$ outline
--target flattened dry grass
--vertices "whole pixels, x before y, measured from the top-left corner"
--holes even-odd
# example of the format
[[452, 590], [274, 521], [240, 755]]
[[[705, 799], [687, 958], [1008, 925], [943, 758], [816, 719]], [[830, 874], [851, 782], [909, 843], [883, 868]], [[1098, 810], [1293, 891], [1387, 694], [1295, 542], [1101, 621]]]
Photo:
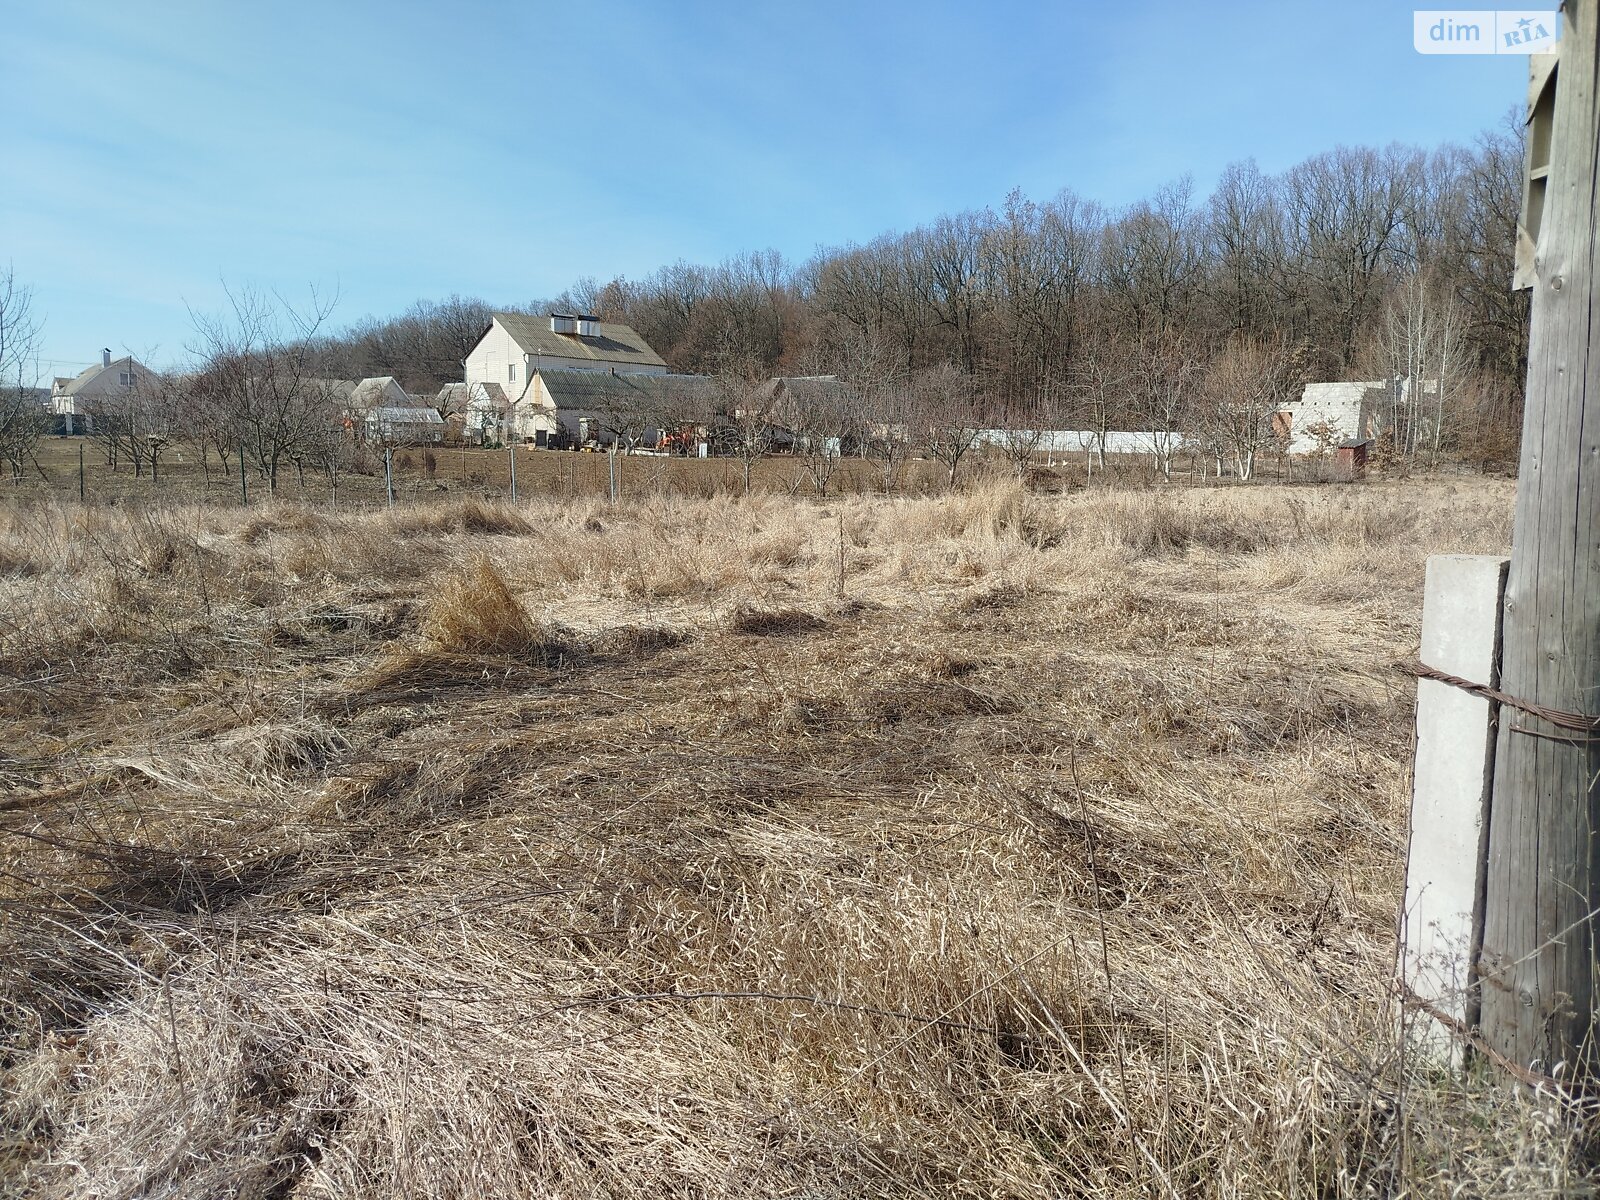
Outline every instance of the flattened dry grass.
[[1392, 487], [1037, 496], [1003, 485], [936, 500], [655, 500], [608, 509], [580, 502], [468, 513], [0, 512], [0, 659], [10, 743], [0, 759], [0, 1005], [7, 1188], [36, 1196], [1300, 1196], [1582, 1194], [1577, 1129], [1546, 1102], [1495, 1082], [1433, 1075], [1401, 1053], [1388, 988], [1400, 878], [1412, 691], [1392, 665], [1414, 652], [1425, 554], [1502, 549], [1509, 537], [1509, 487], [1423, 483]]

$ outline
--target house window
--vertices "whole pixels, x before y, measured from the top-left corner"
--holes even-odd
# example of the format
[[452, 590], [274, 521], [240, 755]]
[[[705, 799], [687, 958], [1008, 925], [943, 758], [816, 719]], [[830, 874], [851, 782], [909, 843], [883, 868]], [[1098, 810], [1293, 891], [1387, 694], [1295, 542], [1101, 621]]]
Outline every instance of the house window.
[[508, 366], [508, 381], [515, 382], [517, 376], [515, 363], [510, 363]]
[[132, 386], [134, 382], [133, 372], [119, 372], [119, 383], [123, 386]]

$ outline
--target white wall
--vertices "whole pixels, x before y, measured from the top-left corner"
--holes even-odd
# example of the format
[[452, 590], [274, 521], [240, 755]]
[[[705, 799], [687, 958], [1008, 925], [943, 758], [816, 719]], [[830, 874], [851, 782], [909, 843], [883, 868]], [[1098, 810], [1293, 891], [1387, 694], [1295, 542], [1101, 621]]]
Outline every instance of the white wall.
[[[496, 321], [469, 354], [464, 365], [464, 379], [466, 383], [496, 383], [514, 404], [521, 400], [528, 385], [528, 372], [525, 356], [507, 331]], [[508, 369], [512, 365], [516, 365], [516, 380], [510, 380]]]
[[1318, 448], [1318, 440], [1307, 431], [1314, 427], [1325, 423], [1333, 435], [1333, 446], [1344, 440], [1366, 436], [1362, 426], [1362, 402], [1367, 390], [1384, 387], [1383, 383], [1361, 382], [1313, 383], [1306, 386], [1300, 398], [1284, 405], [1279, 411], [1286, 414], [1291, 422], [1289, 448], [1291, 454], [1313, 454]]
[[[1108, 431], [1105, 435], [1105, 452], [1112, 454], [1154, 454], [1159, 445], [1175, 448], [1182, 444], [1182, 435], [1175, 433]], [[1038, 453], [1059, 453], [1092, 451], [1098, 443], [1099, 435], [1093, 431], [1049, 430], [1043, 432], [1037, 447]], [[980, 431], [980, 442], [1002, 448], [1011, 436], [1009, 431], [997, 429]]]

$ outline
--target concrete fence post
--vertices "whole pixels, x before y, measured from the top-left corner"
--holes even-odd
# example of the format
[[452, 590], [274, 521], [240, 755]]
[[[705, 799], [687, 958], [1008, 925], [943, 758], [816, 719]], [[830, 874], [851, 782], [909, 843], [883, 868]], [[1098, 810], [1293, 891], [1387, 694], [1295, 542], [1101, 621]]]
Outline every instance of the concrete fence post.
[[[1498, 711], [1490, 701], [1450, 684], [1424, 677], [1417, 682], [1416, 751], [1399, 968], [1408, 1003], [1427, 1014], [1415, 1024], [1421, 1046], [1443, 1060], [1460, 1063], [1462, 1043], [1447, 1026], [1456, 1023], [1456, 1033], [1476, 1027], [1480, 1013], [1474, 968], [1483, 933], [1488, 825]], [[1502, 602], [1510, 559], [1485, 555], [1439, 555], [1427, 560], [1420, 659], [1428, 667], [1491, 688], [1498, 686]]]

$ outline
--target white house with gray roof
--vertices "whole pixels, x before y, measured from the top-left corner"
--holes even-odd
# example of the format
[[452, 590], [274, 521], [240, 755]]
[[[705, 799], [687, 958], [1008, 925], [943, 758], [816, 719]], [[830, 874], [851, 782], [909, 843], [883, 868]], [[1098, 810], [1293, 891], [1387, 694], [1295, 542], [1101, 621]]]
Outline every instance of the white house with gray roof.
[[[497, 388], [505, 400], [505, 426], [509, 436], [542, 444], [560, 427], [555, 403], [537, 383], [541, 371], [579, 371], [621, 375], [663, 375], [669, 371], [665, 362], [634, 329], [624, 324], [601, 322], [589, 316], [561, 314], [545, 316], [497, 312], [464, 363], [464, 381], [469, 390]], [[473, 425], [469, 406], [468, 428]]]
[[356, 383], [350, 394], [349, 401], [352, 406], [363, 411], [381, 407], [393, 407], [398, 408], [424, 406], [431, 407], [424, 401], [407, 393], [393, 376], [365, 378]]
[[49, 401], [49, 412], [63, 419], [63, 432], [70, 434], [91, 431], [96, 408], [111, 406], [132, 396], [141, 381], [152, 373], [131, 355], [113, 360], [110, 349], [103, 349], [100, 363], [90, 366], [73, 378], [58, 377], [53, 380]]

